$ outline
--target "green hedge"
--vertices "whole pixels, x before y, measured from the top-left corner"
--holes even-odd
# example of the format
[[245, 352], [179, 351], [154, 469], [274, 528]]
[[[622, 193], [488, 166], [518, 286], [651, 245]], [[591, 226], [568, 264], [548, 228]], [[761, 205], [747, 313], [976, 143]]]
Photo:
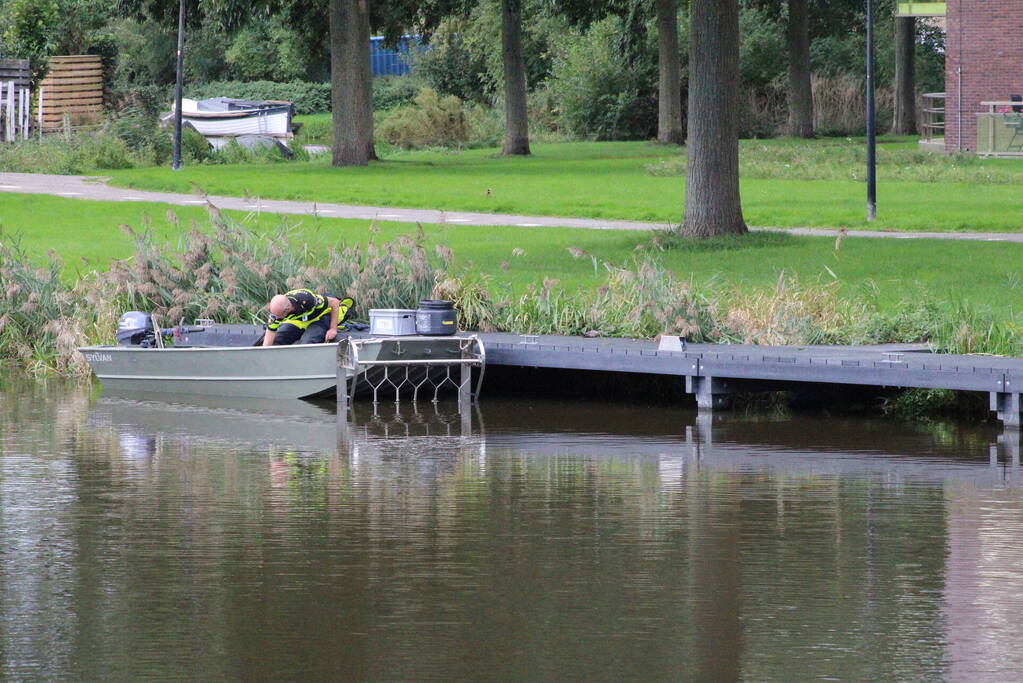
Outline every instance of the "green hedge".
[[279, 83], [268, 81], [219, 81], [192, 85], [186, 88], [185, 96], [194, 99], [203, 99], [221, 96], [244, 99], [264, 99], [292, 101], [297, 114], [310, 114], [330, 111], [330, 84], [300, 81], [294, 81], [286, 83]]

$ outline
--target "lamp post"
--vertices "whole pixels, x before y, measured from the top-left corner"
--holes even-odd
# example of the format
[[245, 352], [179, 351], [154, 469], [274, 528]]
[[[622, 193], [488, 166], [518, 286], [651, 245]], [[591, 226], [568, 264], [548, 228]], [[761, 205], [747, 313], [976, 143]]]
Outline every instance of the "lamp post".
[[180, 170], [182, 166], [181, 158], [182, 112], [183, 69], [184, 51], [185, 7], [185, 0], [179, 0], [178, 34], [177, 39], [175, 103], [172, 170]]
[[871, 222], [876, 219], [876, 160], [875, 125], [874, 68], [873, 22], [873, 12], [874, 0], [866, 0], [866, 101], [867, 171], [867, 220]]

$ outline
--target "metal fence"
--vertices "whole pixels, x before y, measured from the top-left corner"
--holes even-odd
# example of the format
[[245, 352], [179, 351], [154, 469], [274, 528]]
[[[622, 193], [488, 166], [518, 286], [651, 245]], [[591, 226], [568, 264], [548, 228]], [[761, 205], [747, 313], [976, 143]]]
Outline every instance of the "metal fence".
[[370, 49], [371, 67], [373, 76], [388, 75], [404, 75], [410, 73], [413, 69], [413, 63], [415, 55], [420, 53], [426, 48], [421, 44], [419, 36], [407, 35], [401, 37], [396, 50], [384, 46], [384, 37], [372, 37]]

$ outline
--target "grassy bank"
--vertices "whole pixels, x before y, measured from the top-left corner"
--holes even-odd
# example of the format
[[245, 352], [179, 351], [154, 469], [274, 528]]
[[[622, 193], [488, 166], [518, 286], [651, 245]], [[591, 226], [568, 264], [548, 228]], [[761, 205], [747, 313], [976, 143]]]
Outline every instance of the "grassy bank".
[[[1018, 267], [1023, 246], [1009, 243], [844, 238], [836, 251], [836, 239], [758, 233], [742, 239], [704, 242], [665, 241], [658, 247], [647, 232], [449, 225], [424, 226], [423, 242], [429, 250], [443, 245], [455, 254], [450, 268], [456, 273], [469, 270], [488, 274], [496, 295], [520, 295], [529, 284], [545, 278], [558, 279], [562, 288], [599, 287], [607, 273], [604, 263], [627, 265], [637, 254], [650, 253], [679, 277], [701, 286], [732, 286], [748, 292], [774, 287], [781, 274], [809, 282], [834, 283], [842, 296], [871, 298], [882, 311], [896, 310], [904, 298], [922, 296], [944, 301], [962, 301], [1008, 319], [1020, 309], [1021, 278]], [[193, 221], [208, 225], [205, 209], [194, 207], [170, 207], [160, 204], [99, 202], [32, 195], [0, 194], [0, 226], [7, 242], [16, 236], [26, 254], [40, 266], [51, 248], [64, 262], [63, 276], [68, 283], [92, 270], [106, 270], [111, 259], [132, 256], [134, 241], [118, 227], [123, 224], [151, 231], [155, 241], [176, 245]], [[371, 236], [369, 222], [302, 216], [255, 215], [224, 211], [257, 233], [273, 230], [285, 219], [295, 237], [308, 245], [312, 258], [323, 258], [329, 246], [366, 244]], [[377, 241], [415, 233], [416, 227], [406, 223], [377, 223]]]
[[851, 344], [928, 341], [941, 351], [1019, 353], [1022, 348], [1015, 323], [959, 302], [951, 303], [919, 293], [884, 311], [870, 295], [841, 295], [839, 283], [779, 275], [774, 286], [747, 291], [721, 281], [698, 284], [670, 272], [656, 253], [642, 253], [622, 264], [599, 262], [600, 282], [597, 287], [565, 288], [558, 279], [539, 275], [519, 295], [503, 290], [493, 274], [454, 267], [450, 248], [429, 249], [422, 234], [334, 248], [317, 258], [287, 226], [256, 233], [225, 217], [215, 217], [207, 230], [189, 229], [174, 246], [162, 245], [148, 234], [128, 231], [135, 244], [131, 259], [114, 261], [106, 272], [93, 271], [71, 285], [64, 284], [57, 261], [37, 268], [19, 246], [0, 246], [0, 287], [5, 293], [0, 312], [0, 355], [34, 368], [70, 373], [86, 371], [74, 348], [80, 344], [111, 341], [117, 314], [129, 309], [153, 311], [167, 324], [199, 317], [248, 322], [260, 320], [266, 302], [275, 292], [309, 283], [356, 298], [364, 315], [368, 308], [407, 308], [428, 295], [455, 300], [462, 328], [530, 333], [649, 338], [659, 333], [682, 334], [696, 342], [786, 344]]
[[[133, 188], [188, 192], [193, 185], [215, 194], [436, 209], [626, 219], [677, 223], [681, 215], [684, 193], [684, 150], [641, 142], [535, 144], [528, 158], [501, 158], [494, 149], [405, 152], [382, 150], [384, 160], [363, 168], [335, 169], [327, 158], [284, 164], [193, 166], [177, 173], [165, 168], [142, 168], [106, 171], [114, 184]], [[1023, 179], [1023, 165], [1014, 160], [987, 160], [924, 154], [916, 151], [915, 140], [891, 137], [879, 144], [879, 220], [869, 227], [885, 230], [963, 231], [1018, 231], [1017, 186]], [[778, 140], [750, 140], [741, 142], [743, 208], [749, 224], [786, 227], [866, 227], [862, 140], [841, 138], [810, 141]]]

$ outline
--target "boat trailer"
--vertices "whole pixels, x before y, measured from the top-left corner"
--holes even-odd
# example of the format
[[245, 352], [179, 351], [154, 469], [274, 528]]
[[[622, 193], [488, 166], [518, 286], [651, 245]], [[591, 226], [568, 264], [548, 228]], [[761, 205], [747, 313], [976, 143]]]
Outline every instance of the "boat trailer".
[[[460, 411], [467, 408], [472, 401], [478, 400], [485, 368], [485, 349], [477, 335], [462, 336], [403, 336], [358, 338], [350, 337], [340, 340], [337, 350], [337, 400], [339, 417], [346, 416], [349, 408], [358, 393], [372, 395], [373, 405], [379, 404], [381, 397], [393, 395], [395, 403], [400, 403], [402, 395], [408, 396], [413, 404], [425, 397], [437, 403], [442, 389], [452, 388], [456, 390]], [[475, 385], [471, 382], [473, 367], [479, 368]]]

